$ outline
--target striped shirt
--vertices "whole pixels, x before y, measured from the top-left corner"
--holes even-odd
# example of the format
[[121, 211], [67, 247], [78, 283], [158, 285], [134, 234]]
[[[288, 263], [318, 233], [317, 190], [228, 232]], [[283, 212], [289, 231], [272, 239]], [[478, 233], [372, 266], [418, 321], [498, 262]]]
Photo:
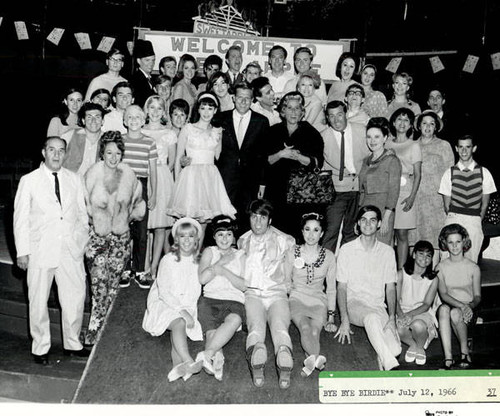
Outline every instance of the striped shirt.
[[477, 163], [473, 170], [468, 169], [462, 170], [455, 166], [451, 167], [451, 180], [452, 184], [451, 201], [449, 211], [462, 214], [478, 216], [480, 215], [483, 191], [482, 188], [483, 176], [482, 169]]
[[149, 162], [156, 162], [158, 155], [155, 141], [151, 137], [144, 136], [140, 139], [130, 139], [127, 134], [123, 134], [123, 138], [125, 146], [125, 153], [123, 158], [123, 162], [128, 164], [139, 178], [149, 178]]

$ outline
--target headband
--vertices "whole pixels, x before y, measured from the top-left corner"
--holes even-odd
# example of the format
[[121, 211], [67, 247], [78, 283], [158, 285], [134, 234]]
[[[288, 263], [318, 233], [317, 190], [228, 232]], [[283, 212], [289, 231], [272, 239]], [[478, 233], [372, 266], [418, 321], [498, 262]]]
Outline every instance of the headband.
[[198, 102], [199, 102], [204, 98], [210, 98], [218, 107], [218, 104], [215, 98], [209, 93], [204, 93], [198, 98]]

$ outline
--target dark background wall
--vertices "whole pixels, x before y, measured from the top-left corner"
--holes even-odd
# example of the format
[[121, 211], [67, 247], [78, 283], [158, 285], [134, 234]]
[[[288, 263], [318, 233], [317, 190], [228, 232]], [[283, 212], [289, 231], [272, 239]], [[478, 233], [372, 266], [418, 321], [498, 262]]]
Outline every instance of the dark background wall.
[[[239, 0], [236, 6], [249, 18], [254, 20], [258, 29], [265, 35], [268, 22], [270, 36], [324, 39], [356, 38], [355, 48], [361, 55], [374, 52], [456, 50], [457, 54], [440, 56], [446, 70], [433, 74], [427, 56], [405, 57], [399, 68], [414, 75], [414, 99], [424, 106], [429, 85], [439, 84], [446, 88], [448, 105], [469, 116], [463, 120], [463, 132], [473, 132], [481, 140], [478, 159], [496, 171], [498, 133], [495, 121], [499, 114], [500, 71], [493, 71], [489, 54], [500, 51], [500, 2], [492, 0], [344, 0], [306, 0], [273, 6], [267, 23], [268, 0]], [[135, 25], [156, 30], [192, 32], [192, 16], [197, 16], [199, 1], [128, 0], [10, 0], [0, 4], [0, 15], [4, 18], [0, 28], [0, 89], [2, 96], [0, 117], [5, 145], [1, 154], [14, 157], [27, 156], [37, 159], [48, 121], [57, 110], [63, 91], [70, 86], [79, 86], [85, 90], [90, 79], [105, 69], [103, 52], [81, 51], [72, 33], [80, 31], [89, 33], [93, 47], [97, 46], [103, 35], [116, 37], [118, 46], [126, 49], [125, 42], [133, 39]], [[389, 57], [367, 58], [378, 66], [378, 87], [390, 95], [391, 73], [385, 70]], [[30, 40], [18, 41], [13, 24], [15, 20], [27, 21]], [[66, 31], [58, 47], [44, 40], [53, 27], [65, 27]], [[468, 53], [481, 57], [473, 75], [461, 71]], [[124, 69], [125, 77], [131, 69], [130, 59]], [[408, 11], [404, 20], [405, 3]]]

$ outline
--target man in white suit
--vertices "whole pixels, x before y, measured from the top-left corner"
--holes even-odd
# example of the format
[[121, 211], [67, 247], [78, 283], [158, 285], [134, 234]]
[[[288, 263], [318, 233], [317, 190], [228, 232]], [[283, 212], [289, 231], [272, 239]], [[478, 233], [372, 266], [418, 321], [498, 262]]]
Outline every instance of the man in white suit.
[[48, 365], [48, 353], [51, 345], [50, 330], [50, 322], [47, 304], [52, 283], [55, 276], [62, 313], [63, 346], [65, 355], [80, 357], [87, 357], [90, 350], [84, 349], [79, 340], [83, 317], [86, 288], [85, 274], [83, 260], [85, 246], [88, 239], [88, 217], [84, 200], [83, 183], [78, 175], [62, 167], [66, 151], [66, 142], [59, 137], [48, 137], [42, 150], [44, 161], [39, 168], [21, 178], [14, 205], [14, 234], [17, 253], [17, 265], [22, 269], [28, 271], [27, 278], [29, 305], [30, 331], [32, 338], [32, 353], [37, 364]]

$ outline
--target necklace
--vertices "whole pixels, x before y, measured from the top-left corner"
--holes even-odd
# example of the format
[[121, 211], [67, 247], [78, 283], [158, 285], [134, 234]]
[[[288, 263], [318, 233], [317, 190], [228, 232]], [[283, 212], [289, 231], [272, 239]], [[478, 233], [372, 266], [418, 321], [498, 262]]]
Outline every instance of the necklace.
[[294, 252], [295, 259], [299, 259], [303, 262], [296, 262], [296, 267], [302, 263], [302, 267], [297, 267], [299, 268], [306, 267], [307, 276], [306, 277], [306, 284], [312, 284], [314, 277], [314, 268], [319, 268], [323, 263], [325, 259], [326, 255], [326, 251], [324, 247], [321, 247], [319, 251], [318, 258], [312, 263], [305, 263], [301, 256], [301, 246], [297, 245], [295, 247], [295, 254]]

